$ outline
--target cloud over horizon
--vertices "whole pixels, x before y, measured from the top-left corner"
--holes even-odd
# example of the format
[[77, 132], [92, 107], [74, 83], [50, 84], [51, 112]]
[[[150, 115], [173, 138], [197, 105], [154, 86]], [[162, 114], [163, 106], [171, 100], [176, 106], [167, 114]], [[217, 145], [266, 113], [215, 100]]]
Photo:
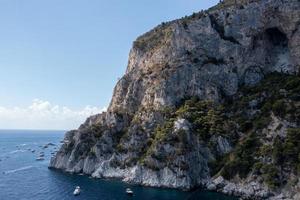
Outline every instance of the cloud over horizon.
[[107, 109], [88, 105], [81, 109], [75, 110], [76, 109], [71, 109], [65, 106], [56, 105], [52, 104], [48, 101], [37, 99], [32, 100], [32, 104], [26, 107], [0, 107], [0, 129], [33, 129], [64, 130], [68, 130], [78, 128], [80, 124], [84, 122], [86, 118], [92, 115], [100, 113]]

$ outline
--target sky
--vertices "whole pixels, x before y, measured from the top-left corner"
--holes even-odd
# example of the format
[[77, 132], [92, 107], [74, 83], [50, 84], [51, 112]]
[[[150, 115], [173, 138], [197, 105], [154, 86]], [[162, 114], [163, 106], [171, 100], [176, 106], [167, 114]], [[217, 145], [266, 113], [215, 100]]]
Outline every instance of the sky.
[[90, 115], [104, 111], [107, 107], [111, 98], [114, 86], [119, 78], [124, 74], [127, 64], [128, 55], [133, 42], [138, 36], [148, 31], [160, 23], [179, 18], [210, 7], [216, 4], [220, 0], [132, 0], [128, 1], [120, 0], [0, 0], [0, 129], [60, 129], [67, 130], [76, 128]]

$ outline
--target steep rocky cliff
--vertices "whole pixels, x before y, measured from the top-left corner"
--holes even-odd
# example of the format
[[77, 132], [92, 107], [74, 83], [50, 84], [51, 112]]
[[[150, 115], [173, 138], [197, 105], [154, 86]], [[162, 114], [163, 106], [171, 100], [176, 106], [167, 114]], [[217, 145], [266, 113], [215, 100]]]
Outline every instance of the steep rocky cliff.
[[76, 130], [67, 132], [62, 147], [51, 161], [50, 166], [69, 172], [90, 174], [94, 177], [117, 178], [129, 182], [151, 186], [190, 189], [200, 186], [234, 195], [252, 198], [299, 198], [300, 184], [299, 176], [300, 170], [300, 131], [299, 127], [300, 99], [300, 80], [298, 75], [300, 68], [300, 0], [226, 0], [208, 10], [199, 12], [184, 18], [162, 24], [141, 36], [135, 41], [130, 52], [128, 66], [125, 74], [116, 85], [108, 111], [91, 117]]

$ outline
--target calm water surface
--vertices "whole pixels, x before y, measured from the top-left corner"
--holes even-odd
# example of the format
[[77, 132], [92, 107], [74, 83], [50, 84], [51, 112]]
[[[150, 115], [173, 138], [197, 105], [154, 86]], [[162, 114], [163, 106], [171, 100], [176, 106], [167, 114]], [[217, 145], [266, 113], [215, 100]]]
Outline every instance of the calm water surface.
[[[111, 180], [107, 180], [93, 179], [86, 176], [72, 175], [53, 170], [47, 168], [51, 155], [59, 146], [59, 142], [63, 139], [64, 131], [42, 131], [0, 130], [0, 200], [128, 200], [182, 200], [236, 200], [234, 198], [211, 192], [204, 191], [184, 192], [175, 190], [151, 188], [145, 187], [128, 185], [119, 181]], [[74, 197], [72, 193], [74, 189], [78, 184], [82, 189], [81, 195]], [[127, 187], [131, 187], [134, 192], [134, 196], [130, 197], [123, 193]], [[45, 161], [35, 161], [41, 151], [45, 154]], [[43, 146], [48, 143], [52, 143], [56, 146], [50, 146], [44, 150]], [[34, 154], [30, 150], [35, 150]]]

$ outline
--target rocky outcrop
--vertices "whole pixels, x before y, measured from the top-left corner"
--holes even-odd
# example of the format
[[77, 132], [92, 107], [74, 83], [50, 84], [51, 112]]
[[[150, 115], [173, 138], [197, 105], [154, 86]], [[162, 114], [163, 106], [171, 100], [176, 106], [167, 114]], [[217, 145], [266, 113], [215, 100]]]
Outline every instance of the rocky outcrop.
[[[107, 112], [90, 117], [78, 130], [71, 131], [66, 134], [62, 147], [51, 160], [50, 167], [74, 173], [85, 173], [95, 177], [114, 178], [119, 178], [125, 181], [151, 186], [188, 189], [203, 185], [213, 190], [217, 190], [232, 195], [241, 195], [246, 197], [267, 198], [271, 192], [265, 185], [251, 181], [243, 181], [215, 183], [210, 163], [220, 159], [235, 149], [236, 142], [245, 136], [246, 132], [236, 131], [235, 128], [228, 129], [229, 135], [223, 134], [214, 124], [192, 121], [190, 116], [186, 116], [181, 112], [184, 108], [178, 109], [184, 100], [194, 97], [201, 101], [208, 101], [218, 105], [237, 95], [242, 86], [254, 87], [269, 74], [275, 72], [290, 74], [298, 74], [300, 67], [300, 27], [300, 2], [296, 0], [284, 0], [236, 1], [237, 3], [228, 0], [207, 11], [203, 11], [181, 19], [162, 24], [137, 39], [134, 43], [130, 52], [128, 66], [125, 74], [116, 85], [112, 99]], [[219, 120], [214, 118], [213, 111], [209, 106], [205, 107], [204, 116], [201, 120]], [[261, 103], [259, 98], [250, 103], [249, 117], [258, 112], [254, 108]], [[232, 123], [226, 122], [223, 126], [232, 127]], [[206, 136], [207, 127], [209, 127], [210, 135]], [[284, 134], [285, 130], [273, 134]], [[178, 110], [175, 114], [169, 110]], [[200, 137], [195, 132], [201, 132]], [[259, 189], [255, 190], [253, 184]]]

